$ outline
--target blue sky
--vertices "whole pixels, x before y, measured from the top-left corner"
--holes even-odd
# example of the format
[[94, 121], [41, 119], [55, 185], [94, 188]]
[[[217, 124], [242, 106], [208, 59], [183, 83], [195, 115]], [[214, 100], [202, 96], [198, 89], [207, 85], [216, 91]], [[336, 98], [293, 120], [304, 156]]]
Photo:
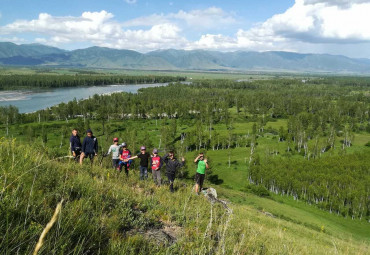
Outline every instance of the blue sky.
[[225, 51], [245, 50], [254, 51], [281, 50], [286, 51], [339, 54], [355, 57], [370, 57], [370, 33], [368, 28], [370, 7], [370, 0], [282, 0], [238, 1], [234, 0], [180, 1], [107, 0], [103, 1], [85, 0], [44, 1], [38, 0], [0, 0], [0, 41], [9, 41], [17, 43], [42, 43], [70, 50], [94, 45], [122, 49], [129, 49], [145, 52], [153, 50], [170, 48], [183, 49], [205, 49]]

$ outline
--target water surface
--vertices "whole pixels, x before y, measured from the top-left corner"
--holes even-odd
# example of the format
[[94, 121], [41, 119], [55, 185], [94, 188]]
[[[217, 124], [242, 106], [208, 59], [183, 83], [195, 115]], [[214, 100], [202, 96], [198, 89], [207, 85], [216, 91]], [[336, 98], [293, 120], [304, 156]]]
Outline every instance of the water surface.
[[12, 105], [17, 107], [20, 113], [25, 113], [32, 112], [56, 105], [60, 103], [72, 101], [74, 98], [79, 99], [84, 99], [92, 96], [95, 94], [108, 94], [118, 92], [124, 92], [137, 93], [138, 89], [143, 88], [161, 86], [167, 85], [167, 83], [157, 83], [155, 84], [125, 85], [117, 85], [99, 86], [68, 88], [61, 88], [42, 90], [24, 90], [4, 91], [0, 91], [0, 106]]

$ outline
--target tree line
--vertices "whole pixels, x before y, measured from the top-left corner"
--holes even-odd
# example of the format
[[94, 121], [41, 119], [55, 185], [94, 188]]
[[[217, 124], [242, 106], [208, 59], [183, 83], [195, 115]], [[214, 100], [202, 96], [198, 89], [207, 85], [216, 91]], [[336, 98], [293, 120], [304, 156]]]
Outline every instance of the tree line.
[[298, 200], [303, 200], [311, 204], [315, 204], [321, 208], [347, 217], [370, 220], [370, 165], [369, 156], [366, 152], [321, 158], [310, 161], [304, 161], [294, 158], [270, 158], [264, 162], [256, 159], [252, 162], [249, 173], [249, 181], [254, 184], [261, 185], [265, 187], [274, 193], [293, 197]]
[[134, 84], [157, 83], [173, 82], [186, 80], [186, 77], [174, 76], [146, 75], [139, 76], [131, 75], [117, 75], [97, 74], [87, 75], [83, 74], [69, 75], [42, 75], [37, 74], [33, 75], [0, 75], [0, 90], [10, 89], [31, 88], [57, 88], [70, 87], [91, 86], [119, 84]]

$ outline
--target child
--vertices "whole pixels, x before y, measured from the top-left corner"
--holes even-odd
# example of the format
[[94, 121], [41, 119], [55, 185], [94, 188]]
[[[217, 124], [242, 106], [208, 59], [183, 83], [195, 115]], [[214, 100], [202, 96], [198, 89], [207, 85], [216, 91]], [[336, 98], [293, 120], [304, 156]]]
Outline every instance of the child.
[[121, 146], [122, 150], [120, 154], [121, 154], [119, 160], [120, 158], [119, 167], [119, 171], [122, 171], [122, 167], [124, 167], [126, 175], [127, 176], [128, 176], [130, 164], [131, 164], [131, 160], [126, 160], [131, 157], [131, 153], [129, 149], [128, 151], [127, 144], [123, 142]]
[[118, 138], [114, 138], [113, 141], [113, 145], [111, 145], [107, 153], [107, 155], [111, 154], [112, 152], [112, 163], [113, 169], [119, 169], [120, 153], [120, 145], [118, 145]]
[[162, 185], [161, 184], [161, 171], [160, 171], [162, 164], [163, 163], [161, 158], [158, 154], [158, 150], [157, 149], [153, 149], [153, 154], [151, 157], [151, 166], [154, 183], [158, 186]]
[[150, 156], [150, 154], [146, 152], [146, 148], [145, 146], [141, 146], [140, 151], [140, 153], [135, 156], [127, 158], [125, 161], [128, 162], [126, 161], [132, 160], [138, 158], [140, 159], [140, 180], [143, 180], [148, 178], [148, 168]]

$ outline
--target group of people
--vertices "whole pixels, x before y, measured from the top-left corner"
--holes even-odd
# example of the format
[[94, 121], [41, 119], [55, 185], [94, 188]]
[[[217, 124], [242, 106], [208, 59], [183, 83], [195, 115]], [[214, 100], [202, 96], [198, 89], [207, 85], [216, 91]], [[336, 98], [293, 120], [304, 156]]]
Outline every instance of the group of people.
[[[123, 169], [127, 176], [128, 176], [130, 168], [134, 159], [140, 159], [140, 179], [144, 180], [148, 178], [148, 169], [151, 169], [154, 182], [158, 186], [162, 184], [161, 169], [164, 164], [166, 165], [166, 173], [169, 183], [170, 192], [174, 192], [174, 188], [173, 186], [177, 169], [183, 167], [185, 164], [185, 159], [183, 156], [180, 162], [175, 156], [174, 151], [170, 151], [165, 155], [163, 157], [159, 156], [157, 149], [153, 149], [151, 154], [147, 152], [146, 146], [141, 146], [140, 151], [137, 155], [132, 155], [126, 143], [119, 144], [119, 139], [114, 137], [113, 143], [105, 155], [112, 155], [112, 167], [121, 173]], [[73, 129], [70, 139], [70, 147], [73, 158], [82, 165], [85, 158], [89, 158], [93, 163], [94, 157], [98, 155], [98, 141], [89, 128], [86, 132], [86, 136], [81, 144], [77, 129]], [[205, 172], [209, 167], [207, 160], [204, 156], [204, 153], [200, 153], [195, 159], [194, 161], [197, 165], [195, 180], [196, 180], [195, 190], [196, 194], [200, 193], [202, 189], [205, 177]]]

